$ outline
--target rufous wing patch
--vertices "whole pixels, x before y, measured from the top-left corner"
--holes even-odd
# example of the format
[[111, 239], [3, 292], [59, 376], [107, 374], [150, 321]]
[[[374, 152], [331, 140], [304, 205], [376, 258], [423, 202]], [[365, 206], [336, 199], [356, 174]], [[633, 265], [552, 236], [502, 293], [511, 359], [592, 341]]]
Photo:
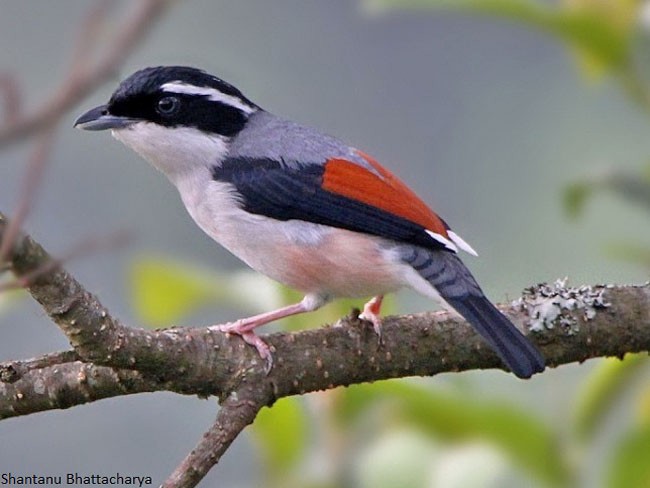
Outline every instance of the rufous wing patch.
[[326, 162], [322, 186], [326, 190], [378, 208], [422, 226], [429, 231], [439, 235], [445, 240], [451, 242], [446, 228], [442, 220], [419, 197], [394, 175], [369, 156], [359, 151], [359, 155], [364, 158], [376, 171], [377, 175], [356, 163], [340, 158], [331, 159]]

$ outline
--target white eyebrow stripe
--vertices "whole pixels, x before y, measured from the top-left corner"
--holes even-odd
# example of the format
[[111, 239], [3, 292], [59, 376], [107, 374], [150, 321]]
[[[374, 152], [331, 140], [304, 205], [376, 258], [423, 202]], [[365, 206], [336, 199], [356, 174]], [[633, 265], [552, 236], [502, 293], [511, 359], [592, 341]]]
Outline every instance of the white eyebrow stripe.
[[208, 87], [200, 87], [188, 84], [179, 81], [167, 82], [161, 86], [162, 90], [166, 92], [194, 95], [206, 96], [209, 100], [226, 104], [236, 108], [248, 115], [255, 111], [255, 108], [245, 103], [238, 97], [226, 94], [216, 89]]

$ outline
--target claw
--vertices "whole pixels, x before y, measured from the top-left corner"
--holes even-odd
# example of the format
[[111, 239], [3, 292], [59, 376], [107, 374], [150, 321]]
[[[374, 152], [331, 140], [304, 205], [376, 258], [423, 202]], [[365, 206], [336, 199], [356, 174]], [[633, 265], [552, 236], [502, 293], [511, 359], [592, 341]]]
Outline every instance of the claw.
[[362, 319], [371, 322], [374, 330], [378, 338], [378, 345], [382, 346], [382, 335], [381, 331], [382, 321], [380, 315], [379, 315], [383, 298], [383, 296], [376, 296], [364, 305], [363, 311], [358, 317]]
[[315, 310], [327, 302], [327, 298], [319, 295], [308, 295], [304, 297], [302, 301], [276, 310], [259, 314], [230, 323], [211, 326], [210, 329], [217, 330], [229, 334], [235, 334], [241, 336], [246, 343], [255, 347], [260, 357], [266, 360], [265, 372], [268, 374], [273, 366], [273, 360], [270, 348], [261, 338], [253, 332], [258, 327], [282, 318]]
[[265, 359], [266, 363], [264, 370], [267, 375], [270, 373], [273, 365], [273, 358], [270, 348], [267, 343], [254, 332], [244, 325], [243, 325], [241, 321], [213, 326], [210, 328], [228, 334], [233, 334], [238, 335], [248, 344], [255, 347], [261, 359]]
[[255, 347], [260, 357], [266, 361], [266, 365], [264, 370], [267, 375], [269, 374], [272, 368], [273, 364], [273, 359], [272, 354], [270, 348], [266, 342], [253, 332], [245, 332], [241, 334], [242, 339], [247, 343]]

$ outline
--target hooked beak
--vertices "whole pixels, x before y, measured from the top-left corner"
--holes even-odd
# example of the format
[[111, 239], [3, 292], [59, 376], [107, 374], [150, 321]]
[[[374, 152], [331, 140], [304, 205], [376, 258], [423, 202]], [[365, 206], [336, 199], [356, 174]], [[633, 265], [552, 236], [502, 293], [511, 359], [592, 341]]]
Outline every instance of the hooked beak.
[[136, 122], [138, 120], [126, 117], [111, 115], [108, 111], [107, 105], [102, 105], [88, 111], [79, 117], [74, 123], [74, 127], [79, 129], [95, 131], [111, 129], [122, 129]]

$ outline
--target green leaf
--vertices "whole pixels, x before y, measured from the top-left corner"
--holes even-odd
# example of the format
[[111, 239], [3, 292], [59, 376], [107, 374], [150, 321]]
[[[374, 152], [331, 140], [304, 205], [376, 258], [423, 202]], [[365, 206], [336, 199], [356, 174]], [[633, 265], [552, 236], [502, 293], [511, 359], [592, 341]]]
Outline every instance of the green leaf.
[[576, 431], [580, 439], [586, 441], [592, 438], [603, 419], [617, 403], [623, 392], [631, 383], [635, 373], [648, 364], [648, 354], [627, 354], [622, 361], [616, 358], [608, 358], [603, 360], [589, 377], [577, 396], [578, 401], [574, 415]]
[[617, 446], [610, 469], [607, 486], [610, 488], [646, 488], [650, 486], [650, 427], [645, 429], [632, 431], [627, 434]]
[[353, 473], [350, 485], [359, 488], [418, 488], [430, 486], [431, 470], [439, 454], [439, 450], [428, 436], [412, 428], [399, 428], [384, 433], [370, 443], [365, 443], [359, 447], [361, 451], [352, 466]]
[[278, 308], [285, 304], [280, 293], [280, 285], [255, 272], [249, 271], [225, 274], [212, 271], [205, 271], [194, 266], [164, 257], [146, 256], [134, 260], [129, 269], [129, 282], [133, 306], [141, 321], [152, 326], [167, 326], [180, 320], [200, 307], [208, 305], [212, 306], [225, 305], [242, 309], [242, 316]]
[[[18, 288], [16, 289], [8, 289], [0, 291], [0, 315], [4, 314], [7, 311], [14, 305], [28, 296], [29, 296], [26, 290], [22, 288]], [[13, 276], [4, 280], [0, 280], [0, 284], [7, 282], [12, 282]]]
[[580, 53], [581, 60], [590, 72], [597, 72], [626, 66], [629, 60], [629, 51], [632, 37], [631, 25], [623, 25], [614, 21], [615, 17], [611, 15], [604, 15], [595, 8], [569, 8], [561, 6], [554, 6], [529, 0], [365, 0], [364, 5], [371, 11], [381, 11], [389, 9], [417, 9], [458, 11], [497, 17], [526, 25], [550, 34], [566, 42], [568, 46]]
[[270, 475], [276, 477], [286, 475], [287, 471], [294, 467], [300, 459], [305, 449], [307, 438], [307, 419], [302, 403], [298, 397], [287, 397], [279, 400], [270, 408], [265, 407], [261, 410], [256, 418], [251, 430], [263, 457], [265, 468]]
[[604, 173], [591, 175], [582, 181], [575, 182], [567, 186], [564, 190], [563, 199], [565, 208], [570, 217], [576, 217], [583, 209], [587, 199], [593, 195], [597, 190], [607, 190], [634, 203], [640, 204], [650, 210], [650, 169], [645, 165], [638, 171], [623, 171], [612, 169]]
[[640, 393], [638, 401], [638, 419], [639, 425], [643, 426], [643, 428], [650, 428], [650, 385], [646, 385], [645, 389]]
[[168, 326], [197, 308], [208, 302], [215, 295], [214, 282], [204, 274], [189, 266], [184, 265], [161, 258], [143, 257], [134, 261], [129, 270], [129, 281], [132, 291], [131, 295], [133, 306], [140, 319], [145, 323], [154, 326]]
[[616, 243], [608, 244], [605, 250], [608, 255], [619, 260], [625, 261], [650, 267], [650, 247], [620, 242]]
[[563, 201], [564, 207], [569, 217], [574, 218], [578, 217], [583, 210], [588, 197], [592, 195], [595, 185], [590, 182], [577, 182], [567, 186], [564, 190], [563, 195]]
[[373, 406], [392, 402], [393, 412], [401, 420], [415, 425], [439, 439], [454, 441], [481, 439], [496, 445], [514, 461], [538, 478], [550, 483], [561, 484], [567, 481], [568, 471], [556, 439], [550, 428], [532, 415], [502, 402], [479, 402], [469, 395], [452, 394], [429, 390], [403, 381], [392, 381], [350, 387], [342, 397], [339, 412], [342, 422], [349, 422]]

